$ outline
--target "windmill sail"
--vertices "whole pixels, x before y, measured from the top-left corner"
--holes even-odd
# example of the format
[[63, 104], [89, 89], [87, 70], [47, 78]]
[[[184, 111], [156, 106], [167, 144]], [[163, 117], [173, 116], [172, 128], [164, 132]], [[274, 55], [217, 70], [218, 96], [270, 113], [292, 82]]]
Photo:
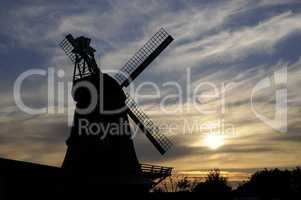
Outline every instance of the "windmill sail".
[[73, 42], [74, 44], [74, 39], [72, 35], [70, 34], [68, 34], [65, 38], [65, 39], [60, 42], [59, 45], [62, 48], [66, 54], [74, 64], [76, 60], [76, 55], [72, 52], [74, 48]]
[[155, 123], [140, 109], [138, 107], [135, 101], [127, 94], [126, 93], [127, 97], [126, 104], [129, 108], [128, 113], [131, 118], [136, 124], [145, 134], [146, 136], [155, 147], [162, 155], [171, 148], [172, 144], [172, 143], [166, 136], [161, 133], [159, 127], [157, 127]]
[[59, 45], [63, 50], [65, 53], [74, 64], [76, 64], [73, 75], [73, 81], [89, 75], [89, 74], [86, 69], [85, 66], [84, 60], [79, 60], [78, 56], [73, 52], [74, 48], [75, 48], [74, 46], [75, 40], [71, 34], [68, 34], [65, 38], [65, 39], [60, 42]]
[[129, 85], [131, 81], [133, 81], [151, 62], [170, 44], [173, 40], [172, 36], [167, 33], [162, 27], [156, 34], [152, 36], [150, 40], [122, 67], [119, 73], [116, 74], [114, 78], [115, 78], [122, 87], [125, 87]]

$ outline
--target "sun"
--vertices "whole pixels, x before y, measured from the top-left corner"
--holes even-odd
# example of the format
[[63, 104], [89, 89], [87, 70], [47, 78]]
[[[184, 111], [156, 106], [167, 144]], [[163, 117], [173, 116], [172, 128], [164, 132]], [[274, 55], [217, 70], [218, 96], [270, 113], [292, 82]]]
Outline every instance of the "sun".
[[215, 150], [222, 146], [224, 143], [224, 137], [220, 135], [208, 135], [204, 138], [204, 142], [203, 140], [205, 146], [209, 147], [210, 149]]

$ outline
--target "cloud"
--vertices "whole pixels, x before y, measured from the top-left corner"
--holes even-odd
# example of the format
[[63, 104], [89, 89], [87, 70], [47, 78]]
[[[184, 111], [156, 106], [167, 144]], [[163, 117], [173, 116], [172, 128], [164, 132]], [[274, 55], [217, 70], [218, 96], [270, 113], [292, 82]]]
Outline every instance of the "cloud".
[[223, 30], [217, 33], [196, 41], [189, 42], [175, 46], [173, 46], [173, 50], [170, 51], [168, 56], [165, 56], [160, 62], [160, 66], [165, 66], [156, 68], [158, 70], [163, 71], [167, 68], [172, 68], [173, 70], [177, 70], [189, 67], [193, 67], [208, 66], [208, 64], [230, 64], [234, 62], [244, 61], [249, 56], [253, 54], [272, 54], [275, 50], [274, 48], [276, 44], [283, 40], [291, 34], [295, 32], [300, 32], [299, 22], [301, 15], [290, 12], [285, 12], [265, 20], [252, 27], [241, 27], [240, 29], [232, 31], [230, 30]]
[[[24, 5], [6, 1], [0, 9], [0, 24], [2, 28], [0, 44], [1, 68], [6, 68], [6, 76], [1, 80], [0, 121], [0, 153], [5, 157], [59, 165], [63, 157], [65, 146], [64, 141], [69, 134], [66, 124], [66, 116], [37, 116], [33, 117], [25, 115], [16, 108], [12, 96], [12, 85], [16, 77], [23, 71], [32, 67], [45, 68], [52, 66], [64, 69], [66, 74], [64, 81], [71, 80], [73, 66], [57, 45], [69, 31], [76, 36], [85, 35], [92, 38], [93, 45], [97, 50], [97, 56], [100, 56], [101, 69], [119, 69], [161, 26], [174, 36], [175, 40], [152, 65], [151, 69], [142, 74], [135, 84], [148, 79], [159, 84], [175, 80], [185, 87], [185, 69], [191, 68], [193, 86], [206, 81], [219, 85], [223, 83], [234, 83], [234, 87], [226, 93], [226, 113], [218, 113], [211, 115], [199, 115], [192, 106], [183, 101], [189, 108], [188, 113], [180, 113], [170, 116], [162, 114], [158, 109], [158, 100], [146, 101], [143, 107], [153, 119], [162, 123], [196, 120], [202, 123], [222, 118], [228, 123], [234, 124], [237, 129], [237, 137], [226, 138], [227, 143], [216, 151], [211, 151], [201, 143], [203, 135], [199, 132], [188, 136], [181, 134], [181, 128], [169, 136], [174, 142], [174, 148], [162, 158], [142, 134], [135, 139], [138, 154], [141, 161], [168, 165], [183, 169], [220, 166], [250, 168], [250, 167], [295, 165], [300, 151], [299, 145], [300, 101], [300, 60], [296, 61], [291, 55], [299, 50], [286, 47], [287, 42], [295, 34], [300, 35], [300, 21], [301, 15], [296, 1], [268, 1], [236, 1], [213, 1], [209, 3], [200, 2], [162, 1], [88, 1], [90, 3], [75, 1], [71, 4], [64, 0], [60, 4], [51, 2], [31, 3]], [[289, 134], [281, 136], [258, 120], [250, 109], [249, 101], [251, 90], [258, 81], [265, 77], [272, 75], [274, 70], [284, 65], [288, 67]], [[30, 105], [40, 106], [45, 104], [47, 91], [46, 82], [39, 82], [26, 85], [24, 97]], [[260, 110], [272, 117], [273, 112], [274, 88], [256, 96], [256, 104]], [[218, 109], [220, 98], [200, 102], [199, 109]], [[161, 87], [162, 96], [172, 93], [173, 89]], [[167, 107], [172, 110], [177, 106], [174, 101]], [[256, 15], [256, 20], [250, 19], [246, 15]], [[208, 89], [199, 90], [199, 94], [206, 93]], [[289, 52], [283, 57], [280, 52]], [[272, 155], [277, 152], [278, 158]], [[199, 146], [194, 145], [199, 142]]]
[[260, 1], [259, 5], [264, 6], [280, 5], [285, 4], [285, 5], [292, 4], [296, 4], [300, 3], [299, 1], [295, 0], [264, 0]]
[[[1, 137], [0, 151], [1, 156], [6, 158], [22, 160], [53, 165], [59, 166], [64, 156], [66, 146], [64, 142], [67, 138], [69, 134], [69, 130], [66, 122], [66, 118], [61, 116], [50, 116], [43, 115], [39, 116], [35, 116], [34, 118], [29, 118], [18, 120], [18, 117], [14, 116], [11, 116], [8, 121], [0, 122], [1, 132], [0, 139]], [[19, 112], [17, 115], [23, 114]]]
[[[146, 156], [148, 162], [155, 162], [159, 164], [163, 164], [167, 161], [183, 168], [187, 167], [184, 163], [190, 163], [191, 160], [198, 160], [202, 166], [208, 166], [216, 164], [217, 160], [211, 161], [201, 157], [210, 157], [214, 155], [223, 158], [228, 156], [232, 158], [226, 166], [232, 167], [238, 165], [246, 167], [247, 163], [243, 164], [239, 158], [243, 155], [254, 161], [253, 166], [256, 167], [276, 165], [278, 158], [267, 160], [258, 159], [255, 155], [267, 155], [275, 153], [281, 155], [282, 161], [279, 160], [279, 166], [292, 165], [298, 165], [294, 156], [284, 156], [300, 150], [298, 146], [300, 142], [300, 117], [298, 117], [300, 113], [298, 102], [300, 95], [295, 87], [300, 87], [300, 79], [298, 78], [300, 73], [300, 60], [290, 64], [281, 62], [271, 65], [254, 67], [233, 75], [237, 70], [231, 71], [229, 76], [228, 71], [220, 71], [212, 74], [197, 81], [197, 83], [204, 81], [213, 81], [213, 83], [220, 81], [235, 82], [234, 87], [226, 92], [226, 113], [221, 113], [218, 111], [212, 114], [205, 115], [197, 112], [193, 108], [187, 112], [175, 112], [171, 115], [163, 115], [158, 106], [144, 107], [145, 111], [152, 114], [151, 117], [163, 124], [167, 124], [172, 122], [177, 125], [178, 129], [174, 130], [171, 135], [167, 134], [174, 141], [174, 146], [170, 153], [164, 158], [160, 158], [154, 152], [147, 150], [140, 153], [142, 158]], [[287, 67], [288, 84], [287, 84], [289, 101], [288, 108], [288, 133], [279, 133], [259, 120], [254, 114], [251, 109], [250, 99], [252, 88], [262, 79], [269, 77], [273, 80], [274, 72], [283, 67]], [[228, 144], [215, 151], [211, 151], [201, 143], [202, 138], [207, 133], [196, 130], [193, 134], [183, 133], [184, 120], [190, 123], [192, 127], [194, 122], [200, 124], [209, 122], [217, 119], [223, 119], [226, 125], [230, 124], [234, 125], [236, 134], [232, 137], [224, 137]], [[274, 86], [255, 95], [255, 105], [258, 112], [272, 118], [275, 112], [275, 92], [277, 88]], [[221, 103], [219, 98], [208, 103], [204, 100], [200, 106], [204, 109], [215, 109]], [[167, 108], [173, 111], [180, 105], [171, 105]], [[144, 143], [141, 143], [144, 148]], [[222, 160], [221, 163], [226, 163]], [[140, 150], [138, 143], [138, 149]]]

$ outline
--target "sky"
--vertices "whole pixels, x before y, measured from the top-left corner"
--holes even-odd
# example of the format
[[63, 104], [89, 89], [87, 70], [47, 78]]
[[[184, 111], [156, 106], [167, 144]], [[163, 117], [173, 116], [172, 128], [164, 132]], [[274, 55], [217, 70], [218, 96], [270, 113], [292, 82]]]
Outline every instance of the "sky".
[[[15, 80], [24, 72], [31, 69], [49, 70], [47, 69], [64, 70], [64, 77], [55, 77], [55, 87], [59, 82], [66, 84], [72, 80], [73, 66], [58, 45], [67, 33], [71, 33], [75, 36], [83, 35], [91, 38], [93, 47], [97, 50], [96, 57], [102, 71], [119, 70], [147, 40], [162, 27], [175, 38], [172, 43], [133, 83], [134, 88], [139, 86], [145, 96], [138, 105], [158, 124], [178, 126], [172, 130], [165, 130], [166, 135], [174, 144], [171, 150], [162, 156], [156, 151], [143, 134], [138, 134], [134, 139], [136, 149], [140, 162], [174, 167], [177, 172], [197, 173], [203, 169], [219, 168], [230, 171], [247, 172], [261, 168], [283, 167], [288, 168], [300, 165], [301, 155], [300, 111], [301, 99], [301, 2], [297, 0], [261, 0], [197, 1], [164, 0], [77, 1], [5, 1], [0, 2], [0, 65], [1, 69], [0, 90], [0, 157], [60, 166], [66, 150], [65, 140], [69, 137], [68, 112], [72, 106], [72, 100], [68, 91], [63, 94], [64, 98], [58, 100], [58, 91], [54, 91], [55, 102], [54, 109], [58, 109], [58, 104], [66, 110], [61, 113], [49, 113], [34, 115], [24, 113], [16, 103], [13, 95]], [[49, 94], [46, 76], [32, 76], [23, 82], [21, 96], [25, 104], [34, 108], [42, 108], [47, 106]], [[226, 130], [219, 130], [209, 134], [202, 128], [222, 123]], [[140, 86], [145, 82], [156, 83], [161, 95], [156, 95], [153, 87], [149, 85]], [[186, 85], [190, 85], [195, 93], [196, 105], [187, 98], [193, 94]], [[172, 86], [171, 82], [177, 82], [182, 92], [179, 98], [175, 97], [179, 88]], [[166, 102], [163, 112], [160, 106], [161, 101]], [[276, 121], [278, 113], [281, 119]]]

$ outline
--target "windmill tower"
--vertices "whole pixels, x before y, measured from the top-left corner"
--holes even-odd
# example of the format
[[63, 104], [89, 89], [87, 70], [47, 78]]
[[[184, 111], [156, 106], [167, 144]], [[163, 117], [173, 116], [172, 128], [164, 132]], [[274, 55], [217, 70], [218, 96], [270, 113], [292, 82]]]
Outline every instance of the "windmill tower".
[[[163, 155], [172, 145], [166, 136], [161, 133], [159, 129], [155, 124], [142, 110], [138, 108], [135, 102], [123, 89], [127, 87], [174, 39], [164, 29], [160, 29], [121, 69], [114, 77], [101, 72], [96, 63], [94, 57], [95, 50], [90, 45], [90, 39], [85, 37], [75, 38], [70, 34], [59, 44], [74, 64], [73, 85], [73, 98], [76, 103], [76, 109], [74, 115], [74, 120], [70, 136], [66, 142], [68, 147], [62, 167], [65, 170], [85, 176], [98, 176], [106, 184], [146, 184], [151, 179], [159, 178], [159, 180], [171, 174], [171, 168], [167, 168], [140, 164], [137, 158], [131, 134], [128, 115], [140, 129], [159, 152]], [[97, 131], [93, 131], [93, 124], [97, 124], [103, 129]], [[116, 130], [116, 126], [119, 134], [113, 134], [112, 129]], [[90, 110], [87, 112], [81, 112], [84, 110]], [[90, 87], [95, 88], [92, 91]]]

